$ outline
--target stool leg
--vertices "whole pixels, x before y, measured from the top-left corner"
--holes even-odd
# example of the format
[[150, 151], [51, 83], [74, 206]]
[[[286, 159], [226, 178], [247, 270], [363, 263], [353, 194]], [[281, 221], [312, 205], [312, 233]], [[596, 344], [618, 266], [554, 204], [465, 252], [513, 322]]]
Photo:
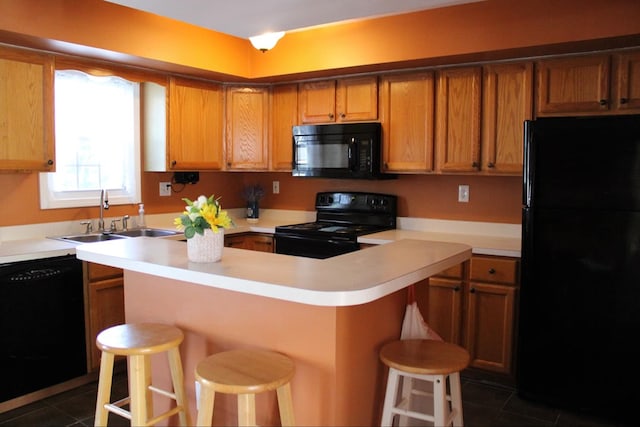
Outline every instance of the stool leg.
[[393, 426], [393, 414], [392, 410], [396, 403], [399, 377], [397, 370], [393, 368], [389, 368], [389, 372], [388, 376], [382, 415], [381, 424], [383, 426]]
[[446, 397], [446, 376], [442, 375], [435, 375], [433, 383], [434, 393], [434, 426], [445, 426], [445, 421], [446, 415], [448, 412], [448, 403]]
[[451, 403], [452, 411], [454, 411], [453, 424], [456, 427], [461, 427], [464, 425], [463, 418], [463, 413], [461, 393], [460, 376], [459, 372], [456, 372], [449, 375], [449, 381], [451, 397]]
[[238, 426], [256, 426], [255, 401], [255, 394], [238, 394], [237, 400], [238, 402]]
[[180, 425], [184, 427], [190, 426], [191, 424], [188, 405], [186, 399], [184, 383], [184, 378], [180, 355], [178, 348], [173, 348], [168, 351], [168, 355], [174, 393], [176, 397], [176, 404], [182, 408], [179, 414]]
[[277, 395], [279, 410], [280, 414], [281, 426], [286, 427], [284, 426], [290, 427], [295, 426], [295, 422], [294, 417], [290, 383], [288, 383], [278, 388], [277, 389]]
[[101, 357], [100, 369], [98, 387], [94, 425], [96, 427], [106, 426], [108, 418], [108, 411], [104, 406], [109, 403], [111, 391], [114, 360], [114, 355], [103, 351]]
[[198, 402], [198, 409], [196, 426], [212, 426], [212, 421], [213, 411], [214, 405], [215, 393], [212, 388], [208, 387], [200, 382], [200, 394]]
[[131, 421], [131, 426], [143, 426], [147, 424], [148, 416], [152, 414], [152, 405], [150, 393], [148, 389], [150, 374], [150, 363], [147, 356], [134, 356], [128, 356], [128, 367]]

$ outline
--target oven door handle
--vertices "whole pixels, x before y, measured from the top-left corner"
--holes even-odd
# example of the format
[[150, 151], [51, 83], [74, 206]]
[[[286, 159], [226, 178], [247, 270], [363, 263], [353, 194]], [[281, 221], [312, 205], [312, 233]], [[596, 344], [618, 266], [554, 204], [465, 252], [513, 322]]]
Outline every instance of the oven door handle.
[[352, 137], [351, 140], [348, 145], [348, 168], [351, 172], [356, 170], [357, 160], [357, 143], [355, 137]]

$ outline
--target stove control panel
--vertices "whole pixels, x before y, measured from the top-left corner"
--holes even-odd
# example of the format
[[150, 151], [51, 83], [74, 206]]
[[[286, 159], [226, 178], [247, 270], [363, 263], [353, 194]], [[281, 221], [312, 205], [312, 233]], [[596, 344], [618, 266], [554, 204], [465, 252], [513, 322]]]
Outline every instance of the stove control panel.
[[393, 195], [374, 193], [352, 192], [322, 192], [316, 194], [316, 209], [320, 211], [325, 210], [351, 212], [355, 211], [362, 212], [383, 213], [396, 215], [397, 205], [397, 196]]

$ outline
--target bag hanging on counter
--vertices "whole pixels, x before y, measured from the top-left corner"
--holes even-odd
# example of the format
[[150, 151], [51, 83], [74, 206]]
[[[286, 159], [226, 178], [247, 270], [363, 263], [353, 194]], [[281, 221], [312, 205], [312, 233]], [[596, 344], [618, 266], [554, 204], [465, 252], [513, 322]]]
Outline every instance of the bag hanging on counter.
[[401, 339], [426, 339], [443, 341], [441, 337], [431, 328], [427, 324], [421, 314], [416, 301], [414, 284], [408, 287], [408, 303], [406, 310], [401, 332]]

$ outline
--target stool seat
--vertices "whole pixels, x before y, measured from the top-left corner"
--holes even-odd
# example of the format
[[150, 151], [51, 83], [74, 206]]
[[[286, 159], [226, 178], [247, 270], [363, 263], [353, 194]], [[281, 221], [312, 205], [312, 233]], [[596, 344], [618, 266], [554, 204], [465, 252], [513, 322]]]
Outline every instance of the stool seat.
[[96, 339], [97, 346], [101, 351], [105, 351], [122, 356], [152, 354], [164, 352], [171, 348], [179, 346], [183, 340], [184, 336], [181, 330], [175, 327], [169, 325], [152, 323], [143, 323], [139, 324], [129, 324], [119, 325], [106, 329], [99, 333]]
[[[185, 426], [191, 425], [187, 405], [179, 346], [184, 338], [182, 331], [170, 325], [154, 323], [121, 324], [108, 328], [99, 333], [96, 339], [96, 345], [102, 351], [96, 405], [95, 426], [106, 426], [109, 411], [130, 420], [132, 426], [146, 426], [153, 425], [175, 414], [179, 415], [180, 425]], [[115, 356], [127, 356], [129, 397], [110, 404], [110, 398], [114, 360]], [[167, 353], [173, 388], [173, 393], [151, 385], [151, 365], [150, 356], [159, 353]], [[175, 400], [176, 406], [153, 418], [153, 402], [151, 391]], [[131, 410], [122, 409], [128, 403]]]
[[464, 349], [456, 345], [440, 341], [430, 340], [399, 340], [387, 344], [380, 350], [380, 358], [386, 365], [404, 372], [432, 375], [441, 374], [447, 374], [461, 371], [468, 366], [470, 359], [469, 353]]
[[[433, 340], [397, 340], [383, 346], [379, 355], [382, 362], [389, 367], [389, 372], [381, 422], [384, 427], [394, 425], [394, 415], [400, 415], [399, 425], [407, 425], [406, 418], [412, 418], [431, 422], [436, 426], [463, 426], [463, 421], [460, 379], [459, 372], [466, 368], [470, 361], [470, 354], [464, 349], [454, 344]], [[429, 414], [416, 408], [414, 396], [431, 397], [433, 413]], [[431, 391], [416, 387], [415, 379], [431, 384]], [[418, 403], [429, 403], [424, 400]]]
[[255, 394], [276, 389], [282, 426], [295, 426], [290, 386], [290, 382], [295, 372], [295, 364], [288, 356], [272, 351], [249, 349], [241, 349], [217, 353], [199, 362], [195, 370], [195, 377], [201, 387], [198, 408], [197, 426], [211, 425], [214, 405], [215, 392], [238, 395], [238, 422], [240, 426], [251, 425], [256, 425], [255, 414]]

